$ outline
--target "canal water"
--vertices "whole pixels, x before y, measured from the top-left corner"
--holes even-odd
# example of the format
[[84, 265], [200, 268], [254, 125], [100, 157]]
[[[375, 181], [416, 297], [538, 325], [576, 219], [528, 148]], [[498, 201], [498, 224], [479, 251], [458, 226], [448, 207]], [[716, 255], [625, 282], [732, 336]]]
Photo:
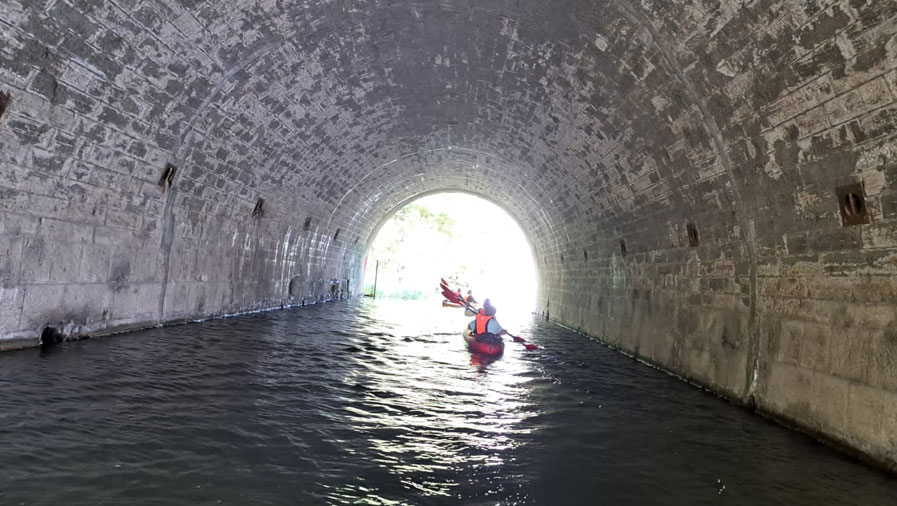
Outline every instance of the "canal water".
[[504, 323], [544, 349], [529, 352], [510, 342], [503, 357], [490, 363], [469, 354], [459, 334], [467, 319], [457, 311], [408, 301], [351, 301], [263, 313], [64, 344], [48, 351], [29, 350], [0, 354], [0, 505], [97, 505], [522, 504], [551, 505], [897, 505], [897, 481], [811, 440], [569, 331], [529, 316]]

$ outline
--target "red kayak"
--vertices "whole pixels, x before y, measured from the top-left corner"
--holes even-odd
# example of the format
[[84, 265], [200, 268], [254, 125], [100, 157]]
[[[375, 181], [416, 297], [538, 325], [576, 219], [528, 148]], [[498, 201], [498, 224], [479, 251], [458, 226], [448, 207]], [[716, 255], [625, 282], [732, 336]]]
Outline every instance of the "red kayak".
[[472, 352], [487, 355], [499, 355], [503, 353], [504, 349], [504, 342], [500, 337], [492, 335], [473, 336], [469, 329], [465, 329], [463, 336], [465, 341]]

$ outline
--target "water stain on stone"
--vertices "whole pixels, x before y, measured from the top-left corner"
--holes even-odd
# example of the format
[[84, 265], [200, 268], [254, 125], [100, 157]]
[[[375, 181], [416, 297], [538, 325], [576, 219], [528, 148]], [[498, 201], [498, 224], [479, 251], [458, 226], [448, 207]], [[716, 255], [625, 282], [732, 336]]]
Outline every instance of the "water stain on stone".
[[110, 279], [108, 284], [110, 288], [117, 292], [122, 290], [128, 286], [128, 281], [131, 271], [130, 261], [126, 259], [120, 261], [113, 267], [110, 275]]

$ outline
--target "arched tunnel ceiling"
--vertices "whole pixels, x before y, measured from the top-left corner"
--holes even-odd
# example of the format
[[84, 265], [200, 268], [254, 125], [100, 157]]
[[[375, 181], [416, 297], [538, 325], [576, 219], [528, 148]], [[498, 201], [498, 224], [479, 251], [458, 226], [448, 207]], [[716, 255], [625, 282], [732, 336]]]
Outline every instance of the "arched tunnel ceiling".
[[[196, 43], [228, 68], [213, 86], [221, 87], [220, 96], [207, 103], [196, 124], [204, 137], [184, 147], [186, 162], [193, 152], [216, 156], [224, 143], [250, 154], [255, 178], [249, 185], [262, 194], [276, 194], [282, 185], [293, 186], [300, 201], [284, 198], [298, 206], [312, 202], [335, 207], [327, 217], [328, 224], [356, 229], [364, 237], [387, 208], [390, 196], [400, 199], [439, 187], [473, 190], [501, 201], [537, 236], [587, 209], [600, 214], [596, 201], [613, 208], [607, 182], [594, 177], [598, 165], [614, 163], [627, 136], [626, 120], [617, 117], [639, 89], [628, 66], [615, 53], [639, 63], [653, 53], [650, 35], [627, 22], [615, 5], [570, 4], [554, 6], [490, 6], [442, 4], [289, 4], [258, 15], [251, 7], [232, 30], [210, 29], [211, 34], [253, 31], [252, 41], [229, 37]], [[233, 26], [234, 11], [230, 6], [204, 7], [192, 13], [204, 27]], [[202, 160], [194, 165], [220, 177], [222, 171]], [[186, 82], [183, 93], [196, 93]]]
[[[121, 330], [359, 293], [366, 244], [383, 216], [414, 195], [445, 189], [482, 194], [511, 211], [531, 239], [540, 273], [539, 313], [604, 340], [725, 394], [895, 465], [893, 434], [897, 423], [897, 352], [892, 338], [897, 318], [897, 194], [892, 187], [897, 174], [897, 0], [561, 0], [430, 1], [342, 0], [6, 0], [0, 4], [0, 199], [0, 350], [33, 345], [47, 325], [62, 327], [65, 335]], [[856, 405], [872, 425], [854, 420]]]
[[[154, 107], [159, 109], [158, 147], [169, 150], [176, 165], [184, 164], [205, 200], [210, 185], [238, 198], [237, 208], [253, 205], [239, 190], [246, 188], [288, 208], [313, 208], [332, 225], [365, 236], [387, 207], [376, 202], [394, 192], [427, 191], [441, 186], [474, 190], [506, 203], [537, 241], [573, 218], [602, 221], [632, 209], [637, 199], [655, 203], [643, 215], [669, 210], [671, 197], [681, 203], [696, 199], [681, 188], [722, 170], [702, 125], [699, 111], [658, 49], [640, 11], [613, 3], [569, 2], [548, 7], [538, 2], [483, 6], [457, 3], [279, 2], [261, 8], [253, 3], [142, 3], [132, 15], [157, 36], [140, 39], [135, 50], [147, 56], [135, 70], [165, 86]], [[646, 150], [664, 152], [683, 140], [674, 134], [677, 128], [691, 135], [687, 143], [698, 146], [697, 162], [711, 167], [667, 175], [659, 164], [675, 165], [685, 160], [652, 160]], [[130, 26], [125, 11], [110, 6], [87, 13]], [[119, 40], [122, 53], [132, 49]], [[388, 163], [412, 159], [414, 163]]]
[[[586, 0], [490, 2], [282, 1], [238, 2], [147, 0], [6, 2], [2, 27], [11, 44], [4, 52], [4, 81], [11, 87], [16, 140], [38, 145], [38, 162], [61, 165], [60, 180], [99, 179], [102, 185], [60, 186], [66, 194], [133, 214], [120, 220], [136, 222], [166, 243], [197, 234], [208, 243], [221, 227], [245, 227], [258, 197], [281, 228], [311, 216], [322, 237], [343, 230], [344, 237], [365, 238], [396, 201], [439, 188], [468, 190], [488, 196], [507, 207], [525, 226], [543, 263], [561, 267], [561, 245], [607, 248], [607, 238], [632, 237], [643, 252], [679, 245], [686, 221], [704, 221], [726, 257], [755, 269], [760, 255], [777, 247], [754, 237], [756, 211], [775, 209], [795, 185], [778, 183], [801, 162], [834, 156], [842, 136], [854, 141], [881, 125], [861, 125], [836, 134], [856, 104], [878, 108], [892, 97], [893, 26], [894, 2], [828, 1], [806, 4], [769, 0], [755, 2]], [[176, 200], [161, 204], [150, 187], [167, 162], [179, 169]], [[855, 162], [836, 173], [802, 171], [800, 183], [839, 184], [857, 167]], [[24, 171], [32, 152], [7, 153]], [[818, 115], [833, 110], [839, 117], [829, 122]], [[862, 157], [841, 152], [848, 165]], [[109, 195], [131, 196], [125, 206]], [[873, 86], [847, 93], [868, 80]]]

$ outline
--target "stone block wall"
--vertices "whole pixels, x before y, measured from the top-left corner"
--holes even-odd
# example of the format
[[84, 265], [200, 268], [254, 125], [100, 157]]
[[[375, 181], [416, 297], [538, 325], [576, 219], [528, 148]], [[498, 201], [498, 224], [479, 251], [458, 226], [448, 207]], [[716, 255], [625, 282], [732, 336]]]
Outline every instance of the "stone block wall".
[[[660, 146], [644, 133], [637, 140], [647, 155], [636, 162], [645, 167], [659, 167], [684, 176], [680, 195], [663, 187], [664, 176], [642, 185], [620, 172], [632, 213], [610, 221], [577, 223], [575, 235], [583, 239], [568, 245], [541, 276], [546, 289], [539, 310], [546, 316], [601, 339], [722, 394], [848, 448], [881, 465], [897, 469], [897, 339], [897, 270], [893, 265], [895, 218], [891, 195], [897, 171], [897, 87], [897, 2], [777, 2], [765, 1], [741, 6], [691, 2], [655, 2], [645, 10], [628, 9], [634, 24], [657, 45], [651, 64], [675, 76], [693, 105], [670, 119], [676, 133]], [[683, 97], [681, 88], [649, 97], [654, 104], [672, 104]], [[651, 202], [677, 201], [673, 213], [653, 213]], [[849, 215], [857, 210], [867, 215], [854, 225]], [[848, 190], [865, 202], [850, 205]]]
[[[8, 2], [0, 14], [0, 32], [9, 43], [0, 52], [0, 90], [4, 109], [0, 124], [0, 287], [0, 351], [38, 345], [42, 330], [51, 325], [67, 336], [91, 335], [331, 298], [331, 285], [339, 286], [337, 296], [347, 296], [345, 280], [358, 290], [362, 250], [322, 229], [320, 221], [326, 214], [317, 200], [273, 187], [255, 188], [245, 157], [228, 155], [228, 149], [253, 149], [230, 138], [237, 133], [209, 128], [227, 88], [250, 76], [234, 76], [258, 58], [261, 49], [244, 56], [209, 58], [191, 37], [196, 29], [180, 7], [162, 2], [43, 2]], [[170, 164], [177, 169], [170, 183], [160, 181]], [[261, 213], [253, 212], [262, 191], [266, 200]], [[268, 122], [267, 111], [257, 110], [258, 122]], [[223, 179], [229, 169], [235, 181]]]

